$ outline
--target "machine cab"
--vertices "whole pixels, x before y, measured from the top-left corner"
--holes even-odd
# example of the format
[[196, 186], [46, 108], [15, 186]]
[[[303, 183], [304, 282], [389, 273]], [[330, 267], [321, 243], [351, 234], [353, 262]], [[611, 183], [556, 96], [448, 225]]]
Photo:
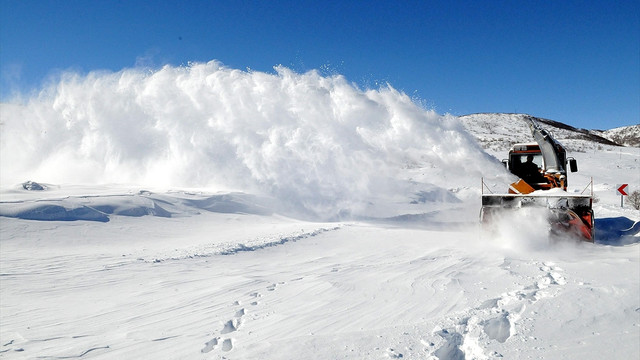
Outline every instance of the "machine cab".
[[537, 143], [514, 144], [509, 153], [509, 159], [502, 161], [510, 172], [522, 179], [528, 184], [536, 190], [547, 189], [555, 187], [559, 187], [566, 188], [566, 166], [568, 162], [571, 172], [577, 172], [577, 164], [574, 158], [570, 158], [567, 163], [566, 151], [563, 147], [557, 146], [555, 150], [556, 162], [561, 165], [551, 170], [546, 163], [540, 147]]
[[537, 190], [541, 188], [541, 183], [545, 182], [543, 175], [544, 161], [539, 145], [536, 143], [531, 143], [527, 144], [515, 144], [509, 152], [509, 159], [505, 161], [503, 160], [510, 172], [522, 179]]

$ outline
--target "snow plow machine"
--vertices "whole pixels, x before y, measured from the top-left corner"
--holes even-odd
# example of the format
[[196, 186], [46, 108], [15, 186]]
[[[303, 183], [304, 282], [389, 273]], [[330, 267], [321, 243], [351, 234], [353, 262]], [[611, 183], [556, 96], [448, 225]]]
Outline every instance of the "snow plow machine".
[[[594, 243], [594, 215], [592, 207], [593, 199], [593, 181], [579, 194], [573, 194], [567, 193], [567, 164], [571, 172], [577, 172], [577, 161], [572, 158], [567, 159], [566, 149], [533, 119], [526, 119], [536, 143], [519, 143], [514, 145], [509, 152], [508, 159], [501, 161], [512, 174], [519, 176], [519, 180], [511, 184], [507, 194], [485, 193], [485, 188], [490, 189], [482, 182], [482, 205], [480, 219], [483, 226], [491, 228], [492, 222], [502, 214], [526, 208], [545, 208], [550, 236], [554, 238], [571, 238]], [[524, 216], [530, 216], [531, 213], [523, 212]], [[590, 194], [584, 194], [590, 186]]]

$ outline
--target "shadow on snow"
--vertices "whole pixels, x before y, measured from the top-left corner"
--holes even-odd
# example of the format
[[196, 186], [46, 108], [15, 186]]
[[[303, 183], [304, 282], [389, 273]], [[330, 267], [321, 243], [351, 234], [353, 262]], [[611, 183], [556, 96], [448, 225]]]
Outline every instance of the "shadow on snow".
[[635, 221], [625, 217], [615, 217], [611, 218], [605, 218], [595, 219], [596, 243], [614, 246], [621, 246], [638, 243], [640, 242], [640, 236], [635, 236], [640, 233], [640, 222]]

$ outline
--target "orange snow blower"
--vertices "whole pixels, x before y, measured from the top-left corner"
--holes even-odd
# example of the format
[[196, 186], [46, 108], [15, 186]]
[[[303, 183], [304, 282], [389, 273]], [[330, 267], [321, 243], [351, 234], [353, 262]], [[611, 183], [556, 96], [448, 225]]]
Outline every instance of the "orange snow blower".
[[509, 185], [508, 194], [485, 194], [484, 190], [486, 186], [483, 179], [482, 190], [482, 205], [480, 219], [483, 224], [490, 224], [494, 218], [502, 212], [531, 206], [548, 208], [548, 220], [550, 227], [550, 232], [555, 235], [567, 235], [589, 242], [594, 242], [594, 215], [592, 207], [593, 198], [592, 181], [590, 195], [566, 193], [567, 185], [567, 164], [571, 172], [577, 172], [577, 163], [575, 159], [566, 157], [566, 149], [545, 130], [540, 127], [534, 120], [529, 118], [527, 121], [536, 143], [522, 143], [513, 145], [509, 153], [509, 158], [502, 161], [508, 170], [521, 179]]

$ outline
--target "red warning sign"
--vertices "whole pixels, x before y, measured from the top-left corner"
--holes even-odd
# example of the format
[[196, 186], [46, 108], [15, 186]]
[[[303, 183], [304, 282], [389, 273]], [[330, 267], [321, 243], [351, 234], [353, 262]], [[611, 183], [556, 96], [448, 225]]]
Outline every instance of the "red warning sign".
[[626, 191], [628, 184], [619, 184], [621, 185], [617, 185], [617, 192], [618, 194], [623, 196], [627, 196], [629, 194]]

